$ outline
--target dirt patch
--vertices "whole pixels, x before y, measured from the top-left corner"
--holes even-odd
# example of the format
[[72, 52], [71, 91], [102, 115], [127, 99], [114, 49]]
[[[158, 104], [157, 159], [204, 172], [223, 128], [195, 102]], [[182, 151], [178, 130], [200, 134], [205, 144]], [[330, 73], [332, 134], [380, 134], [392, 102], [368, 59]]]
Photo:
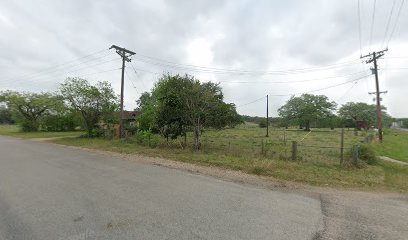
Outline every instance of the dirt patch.
[[406, 162], [401, 161], [397, 160], [384, 156], [380, 156], [379, 158], [384, 161], [386, 161], [399, 164], [404, 165], [408, 165], [408, 163]]

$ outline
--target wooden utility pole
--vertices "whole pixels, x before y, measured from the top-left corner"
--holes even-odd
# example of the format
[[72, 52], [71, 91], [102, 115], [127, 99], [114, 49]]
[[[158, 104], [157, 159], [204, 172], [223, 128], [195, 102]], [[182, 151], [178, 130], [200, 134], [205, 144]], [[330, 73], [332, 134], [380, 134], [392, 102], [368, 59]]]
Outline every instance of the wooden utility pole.
[[369, 63], [373, 62], [375, 68], [371, 68], [372, 71], [375, 76], [376, 86], [376, 92], [377, 120], [377, 125], [379, 136], [379, 140], [382, 144], [383, 139], [382, 122], [381, 100], [380, 95], [380, 94], [384, 92], [380, 92], [379, 87], [378, 72], [377, 59], [381, 58], [384, 54], [385, 51], [389, 51], [387, 49], [380, 51], [371, 53], [360, 57], [363, 58], [369, 57], [371, 58], [365, 62]]
[[122, 57], [122, 64], [121, 81], [121, 85], [120, 104], [120, 127], [119, 132], [120, 132], [119, 136], [121, 139], [124, 135], [124, 127], [123, 129], [124, 121], [124, 112], [123, 108], [124, 90], [124, 80], [125, 66], [125, 62], [131, 62], [130, 56], [135, 55], [136, 53], [131, 51], [124, 48], [119, 47], [115, 45], [113, 45], [108, 49], [110, 49], [114, 48], [118, 54]]
[[269, 135], [269, 110], [268, 95], [265, 97], [267, 97], [266, 106], [267, 117], [266, 118], [266, 137], [270, 136]]

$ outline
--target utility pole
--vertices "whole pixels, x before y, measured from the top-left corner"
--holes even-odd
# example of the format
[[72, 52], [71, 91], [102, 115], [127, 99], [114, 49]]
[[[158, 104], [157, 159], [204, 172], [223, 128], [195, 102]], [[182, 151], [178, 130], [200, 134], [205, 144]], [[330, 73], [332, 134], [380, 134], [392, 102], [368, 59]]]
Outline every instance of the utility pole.
[[120, 122], [119, 137], [122, 138], [124, 134], [124, 127], [123, 129], [124, 121], [123, 100], [124, 98], [124, 80], [125, 66], [125, 62], [131, 62], [130, 56], [135, 55], [136, 53], [131, 51], [124, 48], [119, 47], [115, 45], [113, 45], [108, 49], [115, 49], [117, 54], [121, 56], [122, 58], [122, 64], [121, 81], [121, 85], [120, 104]]
[[267, 116], [266, 121], [266, 137], [270, 136], [269, 135], [269, 109], [268, 96], [267, 94], [266, 98], [267, 96], [266, 101], [267, 99], [266, 104], [267, 102], [266, 107]]
[[364, 62], [368, 63], [366, 64], [373, 62], [374, 64], [374, 68], [370, 68], [375, 76], [376, 86], [376, 90], [375, 94], [376, 94], [377, 115], [377, 125], [379, 136], [379, 140], [382, 144], [383, 139], [382, 124], [382, 120], [381, 101], [380, 94], [384, 92], [380, 92], [379, 87], [378, 72], [377, 59], [382, 58], [380, 57], [384, 56], [384, 52], [388, 51], [388, 48], [384, 50], [370, 53], [364, 56], [359, 57], [362, 58], [370, 57], [370, 59]]

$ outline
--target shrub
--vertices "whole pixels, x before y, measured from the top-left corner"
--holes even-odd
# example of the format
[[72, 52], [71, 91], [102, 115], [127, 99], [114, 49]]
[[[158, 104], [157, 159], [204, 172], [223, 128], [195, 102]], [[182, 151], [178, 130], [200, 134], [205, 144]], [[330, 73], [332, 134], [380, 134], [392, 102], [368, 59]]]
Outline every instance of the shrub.
[[159, 144], [159, 137], [151, 132], [152, 131], [145, 131], [139, 130], [135, 135], [136, 142], [139, 144], [147, 146], [154, 148]]
[[259, 127], [262, 128], [266, 128], [267, 127], [267, 123], [266, 119], [261, 119], [259, 123]]
[[369, 144], [360, 144], [359, 147], [359, 159], [365, 162], [370, 165], [375, 165], [378, 161], [378, 159], [373, 146]]

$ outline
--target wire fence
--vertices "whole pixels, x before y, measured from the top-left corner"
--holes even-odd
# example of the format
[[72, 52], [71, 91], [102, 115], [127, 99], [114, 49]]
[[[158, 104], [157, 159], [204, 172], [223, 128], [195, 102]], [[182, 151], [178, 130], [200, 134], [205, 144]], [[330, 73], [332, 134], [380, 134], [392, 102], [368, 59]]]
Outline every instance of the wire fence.
[[[230, 156], [239, 158], [268, 159], [272, 159], [294, 161], [304, 161], [319, 164], [325, 164], [336, 165], [341, 164], [346, 161], [358, 161], [358, 152], [357, 145], [361, 142], [371, 141], [373, 137], [370, 133], [362, 131], [357, 133], [353, 130], [342, 130], [308, 131], [310, 132], [281, 129], [276, 130], [268, 137], [259, 134], [254, 136], [253, 132], [243, 129], [238, 129], [229, 131], [215, 131], [204, 133], [201, 137], [201, 146], [199, 151], [204, 154], [213, 154]], [[190, 132], [186, 137], [180, 137], [176, 139], [166, 139], [156, 135], [145, 136], [137, 142], [152, 147], [179, 149], [194, 151], [194, 139]]]

